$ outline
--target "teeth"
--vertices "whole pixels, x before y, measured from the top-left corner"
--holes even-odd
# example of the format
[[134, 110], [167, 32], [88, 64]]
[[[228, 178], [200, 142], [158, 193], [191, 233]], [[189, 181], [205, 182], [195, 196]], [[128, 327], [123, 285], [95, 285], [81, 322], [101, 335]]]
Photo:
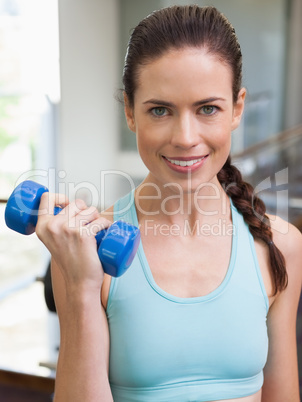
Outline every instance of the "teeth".
[[166, 158], [167, 160], [173, 164], [180, 166], [186, 167], [187, 166], [191, 166], [198, 162], [199, 162], [203, 159], [205, 158], [203, 157], [198, 159], [187, 161], [174, 160], [172, 159]]

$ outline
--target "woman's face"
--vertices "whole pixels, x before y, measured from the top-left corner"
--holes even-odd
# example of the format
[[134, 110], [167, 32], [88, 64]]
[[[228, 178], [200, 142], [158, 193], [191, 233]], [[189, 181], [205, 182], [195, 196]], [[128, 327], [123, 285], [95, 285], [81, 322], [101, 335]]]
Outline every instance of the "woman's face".
[[149, 177], [153, 182], [161, 187], [170, 183], [176, 183], [187, 190], [189, 180], [193, 191], [202, 183], [218, 183], [216, 175], [224, 164], [230, 152], [231, 140], [231, 131], [238, 127], [244, 106], [245, 89], [240, 90], [237, 103], [233, 105], [232, 82], [232, 74], [230, 68], [216, 57], [206, 53], [205, 49], [186, 48], [179, 50], [173, 50], [158, 59], [140, 67], [133, 108], [128, 107], [126, 98], [125, 112], [129, 128], [136, 133], [138, 150], [143, 161], [150, 172]]

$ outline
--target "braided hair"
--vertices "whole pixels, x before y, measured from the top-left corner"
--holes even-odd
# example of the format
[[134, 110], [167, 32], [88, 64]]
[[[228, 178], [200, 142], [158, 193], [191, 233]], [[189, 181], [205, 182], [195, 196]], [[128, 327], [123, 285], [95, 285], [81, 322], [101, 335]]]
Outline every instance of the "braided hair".
[[227, 195], [231, 197], [233, 203], [237, 209], [242, 215], [245, 221], [248, 225], [250, 231], [254, 238], [262, 241], [267, 245], [269, 252], [271, 272], [274, 286], [274, 295], [279, 291], [283, 290], [286, 288], [288, 281], [284, 257], [273, 241], [270, 221], [266, 213], [266, 207], [263, 201], [254, 194], [254, 189], [251, 184], [244, 181], [238, 168], [231, 164], [231, 158], [230, 155], [217, 176], [220, 183], [223, 187]]

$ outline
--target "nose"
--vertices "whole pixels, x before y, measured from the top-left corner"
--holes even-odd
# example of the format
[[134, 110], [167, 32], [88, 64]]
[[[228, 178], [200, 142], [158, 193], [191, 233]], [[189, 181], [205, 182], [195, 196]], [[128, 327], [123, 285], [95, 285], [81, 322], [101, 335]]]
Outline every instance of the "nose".
[[181, 115], [175, 120], [172, 130], [171, 137], [171, 144], [175, 147], [185, 149], [189, 149], [198, 145], [200, 138], [198, 131], [198, 128], [194, 119], [189, 113]]

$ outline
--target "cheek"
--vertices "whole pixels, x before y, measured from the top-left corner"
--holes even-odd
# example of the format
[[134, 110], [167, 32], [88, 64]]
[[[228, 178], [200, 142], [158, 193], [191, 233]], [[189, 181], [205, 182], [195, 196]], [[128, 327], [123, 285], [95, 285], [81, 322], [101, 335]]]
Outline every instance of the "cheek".
[[225, 143], [226, 145], [231, 143], [232, 127], [232, 115], [230, 114], [226, 120], [227, 121], [224, 121], [221, 127], [220, 138], [221, 143]]
[[210, 130], [210, 135], [207, 139], [209, 142], [210, 146], [217, 149], [217, 150], [226, 149], [230, 148], [231, 144], [231, 130], [229, 126], [225, 124], [226, 125], [217, 125], [214, 130]]
[[150, 134], [149, 130], [148, 130], [141, 128], [137, 131], [136, 136], [138, 152], [145, 163], [144, 158], [145, 157], [152, 153], [151, 152], [156, 146], [156, 139], [151, 135]]
[[138, 124], [137, 127], [136, 138], [137, 136], [137, 144], [138, 148], [140, 148], [145, 152], [149, 153], [148, 152], [155, 149], [162, 144], [164, 138], [167, 138], [163, 129], [157, 126], [155, 127], [151, 124], [143, 123], [145, 124]]

